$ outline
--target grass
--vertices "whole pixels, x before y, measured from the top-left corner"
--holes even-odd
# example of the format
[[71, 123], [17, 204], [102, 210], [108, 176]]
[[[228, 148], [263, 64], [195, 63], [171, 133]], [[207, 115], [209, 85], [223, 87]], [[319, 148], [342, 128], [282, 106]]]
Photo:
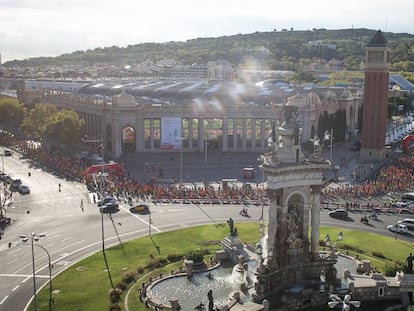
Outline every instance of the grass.
[[[145, 236], [129, 242], [123, 243], [123, 249], [120, 245], [107, 249], [106, 253], [114, 285], [116, 286], [124, 280], [126, 274], [132, 274], [137, 280], [136, 287], [151, 276], [176, 270], [182, 265], [182, 260], [164, 266], [153, 270], [144, 269], [147, 265], [155, 264], [161, 260], [166, 260], [169, 255], [183, 255], [192, 250], [208, 250], [212, 253], [220, 249], [220, 245], [215, 242], [223, 239], [229, 233], [227, 224], [194, 227], [157, 234], [151, 237]], [[109, 310], [109, 291], [111, 287], [101, 251], [94, 255], [75, 264], [53, 279], [53, 291], [59, 291], [53, 294], [54, 303], [53, 310], [58, 311], [96, 311]], [[392, 238], [359, 231], [327, 227], [322, 227], [320, 231], [320, 240], [324, 240], [325, 234], [329, 234], [332, 242], [339, 248], [349, 248], [351, 256], [357, 254], [364, 259], [370, 259], [377, 270], [382, 271], [386, 265], [395, 262], [401, 264], [410, 252], [414, 252], [414, 244]], [[257, 242], [259, 236], [258, 223], [238, 223], [237, 227], [240, 239], [245, 243], [253, 245]], [[129, 297], [129, 311], [136, 311], [147, 310], [144, 305], [138, 302], [137, 289], [133, 288]], [[38, 293], [38, 310], [49, 310], [48, 305], [49, 294], [47, 285]], [[343, 241], [335, 241], [340, 230], [344, 233]], [[376, 252], [382, 254], [385, 259], [372, 255]], [[124, 294], [121, 299], [126, 299]], [[33, 311], [33, 306], [28, 309]]]

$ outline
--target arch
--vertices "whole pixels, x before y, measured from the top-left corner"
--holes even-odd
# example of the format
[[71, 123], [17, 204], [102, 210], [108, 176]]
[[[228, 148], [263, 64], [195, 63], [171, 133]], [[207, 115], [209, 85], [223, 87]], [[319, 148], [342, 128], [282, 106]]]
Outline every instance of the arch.
[[136, 134], [135, 129], [131, 126], [126, 126], [121, 129], [122, 146], [122, 151], [125, 152], [134, 152], [136, 149]]
[[287, 204], [287, 216], [286, 220], [287, 228], [287, 243], [289, 248], [294, 248], [303, 246], [304, 234], [304, 214], [306, 198], [305, 194], [299, 191], [295, 191], [288, 196], [286, 200]]
[[93, 165], [89, 167], [89, 168], [85, 170], [84, 175], [85, 179], [89, 179], [92, 174], [104, 171], [115, 171], [121, 174], [123, 173], [123, 171], [122, 167], [118, 164], [114, 162], [110, 163], [109, 163], [97, 165]]
[[414, 141], [414, 135], [408, 135], [403, 138], [403, 150], [405, 154], [412, 145], [413, 145], [412, 141]]

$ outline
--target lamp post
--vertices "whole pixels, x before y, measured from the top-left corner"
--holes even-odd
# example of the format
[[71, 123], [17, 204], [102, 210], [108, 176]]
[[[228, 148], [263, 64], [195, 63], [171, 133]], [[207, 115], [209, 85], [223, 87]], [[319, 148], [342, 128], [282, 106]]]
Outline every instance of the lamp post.
[[34, 311], [37, 311], [37, 307], [36, 278], [35, 262], [34, 253], [34, 241], [38, 241], [40, 238], [45, 237], [45, 234], [37, 234], [33, 232], [29, 235], [20, 235], [19, 237], [22, 241], [23, 242], [27, 242], [30, 238], [31, 242], [32, 262], [33, 283], [33, 287], [34, 305]]
[[2, 161], [2, 171], [4, 174], [4, 150], [2, 154], [1, 153]]
[[204, 147], [205, 151], [205, 167], [207, 167], [208, 153], [208, 134], [206, 134], [205, 141], [204, 139], [205, 143]]
[[[83, 139], [82, 141], [85, 143], [100, 143], [101, 151], [102, 162], [101, 163], [101, 173], [99, 177], [99, 191], [101, 198], [99, 199], [103, 200], [104, 190], [105, 177], [104, 170], [104, 143], [103, 139]], [[104, 215], [103, 211], [99, 211], [101, 212], [101, 230], [102, 248], [102, 252], [104, 259], [105, 264], [111, 288], [114, 288], [113, 282], [108, 263], [105, 250], [105, 246], [104, 225]]]

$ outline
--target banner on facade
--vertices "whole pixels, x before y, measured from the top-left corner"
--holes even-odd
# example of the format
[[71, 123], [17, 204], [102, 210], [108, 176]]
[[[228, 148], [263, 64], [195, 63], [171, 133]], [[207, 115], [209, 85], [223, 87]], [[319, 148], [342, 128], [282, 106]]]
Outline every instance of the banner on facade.
[[180, 149], [182, 141], [181, 138], [181, 118], [161, 118], [161, 149]]

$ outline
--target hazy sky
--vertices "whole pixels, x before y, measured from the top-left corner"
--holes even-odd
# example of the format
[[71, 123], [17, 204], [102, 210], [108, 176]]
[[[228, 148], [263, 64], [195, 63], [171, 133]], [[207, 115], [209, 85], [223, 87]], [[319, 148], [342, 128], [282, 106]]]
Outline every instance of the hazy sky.
[[140, 43], [153, 42], [181, 41], [202, 37], [217, 37], [225, 35], [243, 34], [293, 28], [297, 30], [309, 30], [313, 28], [341, 29], [350, 28], [366, 28], [385, 31], [414, 33], [412, 0], [400, 0], [396, 2], [380, 0], [293, 0], [289, 1], [267, 0], [114, 0], [0, 0], [0, 52], [3, 63], [10, 60], [42, 56], [54, 56], [79, 50], [93, 49], [99, 47], [115, 46], [123, 47]]

